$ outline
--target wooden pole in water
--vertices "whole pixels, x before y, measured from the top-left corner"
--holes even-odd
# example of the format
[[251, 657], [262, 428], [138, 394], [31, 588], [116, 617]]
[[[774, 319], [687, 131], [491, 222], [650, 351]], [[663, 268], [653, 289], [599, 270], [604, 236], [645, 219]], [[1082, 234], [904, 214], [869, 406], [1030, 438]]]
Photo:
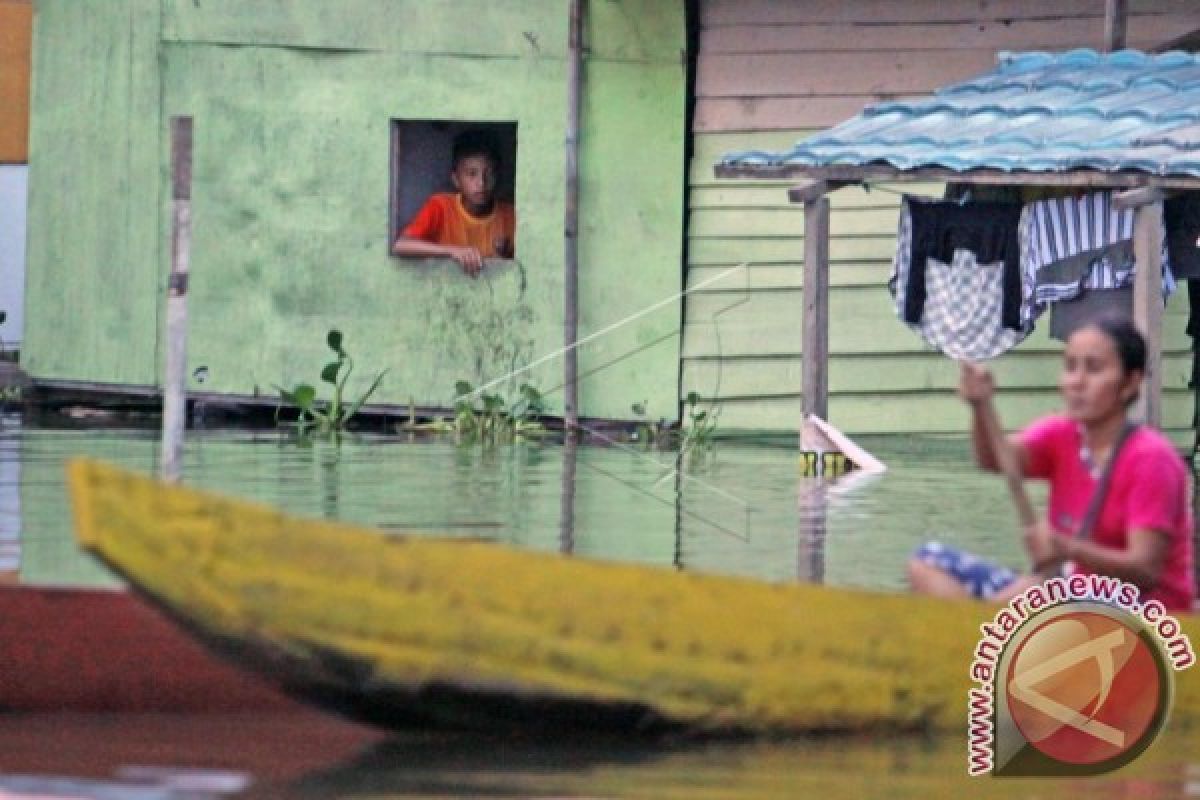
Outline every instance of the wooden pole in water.
[[576, 436], [578, 424], [578, 364], [576, 342], [578, 334], [578, 280], [579, 174], [578, 165], [582, 83], [582, 47], [585, 0], [571, 0], [568, 39], [567, 78], [567, 116], [565, 138], [566, 172], [564, 228], [564, 338], [567, 349], [564, 355], [564, 422], [567, 436]]
[[162, 447], [159, 472], [164, 481], [178, 482], [186, 417], [186, 399], [185, 394], [187, 309], [186, 300], [189, 266], [191, 230], [190, 200], [192, 164], [192, 119], [189, 115], [170, 118], [173, 215], [172, 220], [172, 258], [167, 290], [166, 315], [166, 355], [162, 425]]
[[569, 555], [573, 553], [575, 548], [575, 509], [578, 443], [575, 437], [569, 435], [565, 437], [562, 457], [560, 503], [560, 526], [559, 549], [561, 553]]

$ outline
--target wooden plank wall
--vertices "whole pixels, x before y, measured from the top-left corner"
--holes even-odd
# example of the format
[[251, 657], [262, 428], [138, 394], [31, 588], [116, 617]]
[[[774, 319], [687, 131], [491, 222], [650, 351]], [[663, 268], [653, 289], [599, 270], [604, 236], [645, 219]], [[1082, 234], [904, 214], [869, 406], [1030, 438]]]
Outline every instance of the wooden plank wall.
[[[800, 410], [803, 213], [786, 200], [786, 183], [716, 180], [711, 167], [726, 152], [751, 149], [783, 150], [810, 133], [840, 122], [874, 101], [926, 93], [992, 68], [999, 51], [1100, 47], [1103, 33], [1103, 0], [814, 0], [702, 0], [700, 10], [693, 156], [689, 172], [688, 286], [692, 286], [744, 261], [750, 268], [688, 296], [685, 314], [682, 385], [719, 407], [721, 430], [795, 431]], [[967, 418], [952, 393], [957, 371], [949, 360], [932, 352], [895, 317], [885, 284], [893, 251], [898, 199], [889, 186], [869, 190], [843, 190], [832, 194], [831, 243], [830, 418], [836, 425], [857, 433], [960, 432]], [[994, 363], [1003, 389], [999, 410], [1010, 425], [1054, 408], [1060, 344], [1046, 338], [1044, 323], [1023, 345]], [[1165, 426], [1181, 433], [1191, 425], [1192, 404], [1186, 385], [1190, 362], [1184, 292], [1173, 297], [1165, 321]], [[1200, 4], [1190, 0], [1129, 0], [1128, 46], [1147, 50], [1200, 27]], [[942, 186], [906, 186], [906, 191], [939, 194]]]
[[32, 0], [0, 0], [0, 164], [22, 164], [28, 161], [29, 90], [32, 26]]

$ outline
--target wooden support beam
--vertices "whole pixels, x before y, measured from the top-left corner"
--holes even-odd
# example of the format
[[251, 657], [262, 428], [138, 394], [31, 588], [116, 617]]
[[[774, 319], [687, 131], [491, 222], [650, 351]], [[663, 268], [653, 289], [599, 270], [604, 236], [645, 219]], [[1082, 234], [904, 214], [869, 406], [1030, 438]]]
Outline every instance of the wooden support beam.
[[829, 241], [829, 220], [830, 206], [828, 197], [823, 195], [804, 205], [805, 222], [803, 295], [804, 299], [802, 353], [802, 401], [803, 417], [799, 422], [801, 430], [805, 419], [811, 414], [828, 420]]
[[1141, 189], [1132, 189], [1119, 192], [1113, 195], [1113, 204], [1115, 209], [1120, 210], [1134, 209], [1148, 204], [1162, 202], [1168, 196], [1167, 192], [1159, 188], [1143, 188]]
[[1134, 288], [1134, 322], [1145, 338], [1147, 347], [1145, 376], [1140, 396], [1135, 407], [1135, 415], [1154, 426], [1161, 425], [1161, 401], [1162, 373], [1161, 367], [1163, 302], [1162, 297], [1162, 262], [1161, 251], [1164, 235], [1162, 202], [1156, 202], [1138, 207], [1135, 213], [1134, 246], [1136, 269]]
[[788, 190], [788, 196], [791, 203], [809, 203], [833, 191], [851, 185], [855, 185], [859, 182], [849, 181], [829, 181], [819, 180], [796, 186]]
[[972, 185], [1064, 186], [1086, 188], [1132, 188], [1153, 187], [1183, 189], [1200, 189], [1200, 177], [1185, 175], [1157, 175], [1140, 171], [1106, 172], [1090, 170], [1075, 170], [1067, 172], [1050, 172], [983, 170], [958, 171], [939, 167], [928, 167], [906, 170], [884, 165], [815, 167], [799, 165], [717, 165], [714, 169], [715, 177], [725, 179], [781, 180], [800, 179], [831, 182], [860, 183], [950, 182]]
[[1102, 49], [1106, 52], [1111, 52], [1125, 48], [1126, 41], [1127, 0], [1105, 0], [1104, 35], [1104, 40]]
[[578, 273], [579, 205], [579, 138], [582, 108], [583, 56], [583, 36], [586, 8], [585, 0], [572, 0], [569, 4], [567, 70], [567, 116], [565, 128], [564, 272], [564, 429], [568, 437], [578, 434]]

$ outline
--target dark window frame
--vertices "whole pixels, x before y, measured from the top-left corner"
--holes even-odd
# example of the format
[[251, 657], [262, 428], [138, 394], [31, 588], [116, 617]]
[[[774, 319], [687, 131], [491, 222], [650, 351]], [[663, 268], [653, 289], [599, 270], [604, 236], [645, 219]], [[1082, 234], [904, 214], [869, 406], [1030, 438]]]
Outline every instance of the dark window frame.
[[[431, 194], [449, 189], [450, 156], [452, 139], [464, 129], [482, 128], [494, 131], [501, 158], [501, 175], [497, 190], [497, 198], [515, 203], [519, 123], [517, 119], [504, 120], [417, 119], [394, 117], [389, 120], [388, 240], [387, 251], [392, 258], [406, 258], [392, 253], [392, 247], [404, 228]], [[433, 174], [444, 176], [439, 180], [423, 176], [416, 188], [405, 177], [409, 172], [409, 156], [406, 147], [416, 150], [439, 150], [440, 154], [432, 157], [440, 164], [433, 169]]]

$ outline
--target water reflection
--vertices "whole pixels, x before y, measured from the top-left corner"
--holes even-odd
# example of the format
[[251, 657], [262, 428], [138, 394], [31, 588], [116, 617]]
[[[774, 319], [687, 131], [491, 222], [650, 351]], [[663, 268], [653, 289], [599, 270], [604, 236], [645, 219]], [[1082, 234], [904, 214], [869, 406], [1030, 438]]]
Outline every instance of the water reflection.
[[965, 774], [965, 744], [960, 737], [827, 737], [778, 742], [648, 744], [598, 739], [548, 740], [421, 733], [399, 734], [389, 737], [313, 713], [250, 716], [240, 715], [0, 715], [0, 797], [79, 798], [114, 800], [221, 800], [232, 797], [267, 800], [337, 800], [424, 797], [617, 797], [695, 800], [820, 797], [824, 800], [885, 796], [889, 799], [1054, 797], [1058, 800], [1162, 800], [1199, 795], [1200, 785], [1196, 732], [1168, 730], [1144, 756], [1116, 773], [1087, 779], [972, 779]]
[[[190, 435], [183, 458], [183, 479], [192, 485], [272, 504], [302, 516], [343, 519], [397, 532], [483, 538], [527, 548], [781, 581], [801, 580], [884, 589], [901, 588], [904, 556], [924, 538], [939, 537], [1009, 563], [1021, 563], [1015, 526], [1002, 485], [968, 467], [964, 441], [881, 440], [870, 447], [893, 466], [887, 474], [856, 484], [854, 474], [833, 484], [799, 478], [795, 448], [721, 444], [704, 458], [693, 461], [668, 452], [527, 442], [507, 447], [457, 446], [450, 440], [365, 436], [299, 444], [277, 431], [204, 430]], [[9, 424], [0, 429], [0, 492], [8, 492], [0, 533], [9, 543], [20, 530], [21, 580], [33, 583], [105, 584], [113, 580], [74, 547], [62, 475], [63, 462], [74, 454], [102, 458], [146, 473], [154, 470], [158, 450], [154, 431], [56, 431]]]
[[827, 532], [827, 517], [828, 483], [821, 478], [800, 478], [797, 489], [797, 503], [799, 523], [797, 565], [797, 576], [800, 580], [815, 583], [823, 583], [825, 579], [825, 544]]
[[501, 797], [607, 797], [678, 798], [687, 800], [821, 797], [825, 800], [886, 796], [890, 800], [942, 797], [1005, 798], [1176, 798], [1188, 796], [1190, 768], [1184, 739], [1116, 774], [1087, 779], [1024, 779], [1019, 781], [969, 777], [965, 774], [962, 742], [955, 737], [933, 739], [895, 738], [888, 740], [837, 737], [780, 743], [698, 744], [675, 746], [631, 746], [616, 742], [555, 742], [486, 738], [400, 737], [381, 743], [356, 760], [282, 786], [260, 787], [263, 796], [306, 798]]
[[578, 446], [577, 438], [569, 435], [564, 442], [562, 457], [560, 499], [561, 510], [559, 527], [560, 533], [560, 553], [569, 554], [574, 553], [575, 543], [575, 507]]
[[[1016, 527], [1002, 484], [969, 468], [964, 440], [912, 439], [863, 442], [892, 468], [882, 477], [829, 484], [799, 480], [795, 448], [722, 444], [705, 459], [693, 462], [659, 452], [532, 443], [493, 449], [457, 446], [447, 440], [360, 436], [302, 447], [278, 432], [206, 430], [191, 434], [184, 457], [184, 480], [192, 485], [273, 504], [299, 515], [349, 520], [390, 531], [483, 538], [527, 548], [781, 581], [810, 580], [887, 590], [901, 587], [904, 556], [929, 536], [947, 539], [1011, 564], [1021, 563]], [[618, 742], [554, 742], [409, 735], [386, 739], [309, 730], [288, 720], [160, 718], [150, 724], [129, 717], [43, 718], [0, 713], [0, 794], [70, 793], [45, 781], [70, 777], [77, 798], [110, 783], [158, 790], [162, 798], [202, 797], [177, 792], [179, 775], [249, 775], [248, 797], [349, 798], [497, 796], [585, 796], [691, 798], [804, 797], [1000, 797], [1178, 797], [1197, 792], [1200, 774], [1188, 765], [1200, 747], [1196, 732], [1167, 731], [1147, 755], [1116, 776], [1071, 782], [972, 780], [965, 776], [965, 747], [960, 738], [817, 739], [798, 742], [635, 747]], [[0, 427], [0, 544], [21, 535], [21, 580], [33, 583], [105, 583], [113, 580], [73, 545], [61, 467], [68, 456], [87, 455], [153, 473], [158, 450], [154, 431], [58, 431], [9, 424]]]
[[[0, 436], [0, 583], [16, 582], [20, 558], [21, 507], [19, 494], [21, 462], [18, 438]], [[19, 418], [8, 415], [0, 415], [0, 429], [19, 423]]]

